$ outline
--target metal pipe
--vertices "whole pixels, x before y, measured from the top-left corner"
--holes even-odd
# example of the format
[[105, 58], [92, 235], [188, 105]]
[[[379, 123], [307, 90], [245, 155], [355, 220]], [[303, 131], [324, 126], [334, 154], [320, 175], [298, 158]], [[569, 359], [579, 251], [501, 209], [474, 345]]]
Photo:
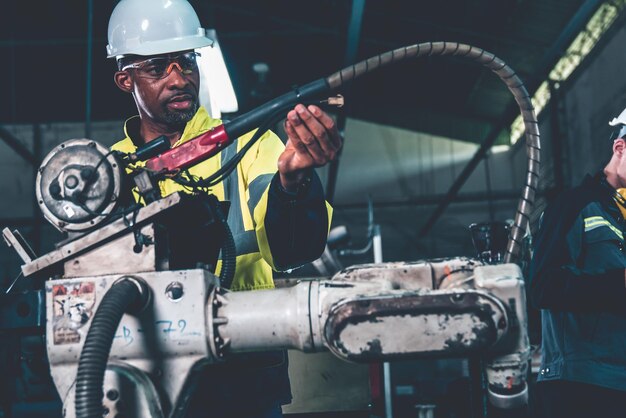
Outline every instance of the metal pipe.
[[[353, 0], [349, 26], [347, 44], [344, 65], [350, 65], [354, 63], [357, 55], [359, 41], [365, 4], [365, 0]], [[338, 153], [335, 160], [330, 163], [326, 188], [326, 198], [328, 202], [333, 203], [339, 166], [343, 147]], [[339, 114], [336, 122], [340, 133], [345, 142], [344, 132], [346, 121], [347, 108], [344, 108]], [[351, 106], [348, 103], [347, 107]]]
[[[270, 350], [274, 348], [291, 348], [303, 351], [311, 351], [314, 346], [311, 336], [311, 326], [309, 316], [309, 297], [311, 282], [306, 285], [277, 289], [270, 292], [228, 292], [222, 297], [218, 296], [214, 305], [219, 306], [219, 317], [227, 318], [227, 323], [220, 328], [220, 337], [223, 341], [222, 345], [233, 352]], [[321, 339], [316, 345], [322, 346]]]
[[[393, 418], [393, 393], [391, 379], [391, 367], [389, 362], [383, 362], [383, 382], [384, 394], [385, 416], [387, 418]], [[374, 263], [379, 264], [383, 262], [382, 241], [380, 226], [381, 225], [375, 224], [372, 227], [372, 239], [373, 247]], [[370, 208], [370, 215], [373, 219], [373, 210]]]
[[561, 122], [559, 112], [561, 96], [560, 90], [556, 82], [550, 79], [549, 86], [551, 101], [550, 99], [551, 137], [553, 170], [554, 182], [554, 187], [558, 192], [562, 191], [565, 185], [565, 181], [563, 168], [563, 141], [561, 127]]
[[91, 116], [92, 108], [91, 110], [92, 98], [92, 65], [93, 43], [93, 0], [87, 0], [87, 42], [86, 75], [86, 86], [85, 109], [85, 138], [91, 138]]
[[495, 209], [493, 204], [493, 200], [491, 196], [492, 191], [491, 178], [490, 161], [489, 163], [490, 152], [488, 152], [485, 157], [484, 161], [485, 167], [485, 181], [487, 197], [487, 201], [489, 214], [489, 220], [494, 222], [495, 218]]

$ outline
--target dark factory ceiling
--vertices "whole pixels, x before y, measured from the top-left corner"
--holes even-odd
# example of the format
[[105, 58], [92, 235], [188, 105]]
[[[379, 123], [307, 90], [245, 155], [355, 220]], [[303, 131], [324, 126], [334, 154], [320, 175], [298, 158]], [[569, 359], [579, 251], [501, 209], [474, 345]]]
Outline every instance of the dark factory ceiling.
[[[586, 7], [586, 20], [600, 2], [577, 0], [451, 0], [429, 1], [373, 0], [264, 1], [251, 0], [191, 0], [203, 25], [216, 30], [236, 90], [241, 112], [258, 105], [259, 98], [270, 99], [300, 85], [328, 75], [345, 66], [351, 55], [358, 60], [399, 47], [427, 41], [457, 41], [481, 47], [495, 54], [513, 67], [527, 84], [537, 84], [546, 77], [546, 70], [558, 60], [558, 44], [567, 46], [576, 33], [567, 33], [567, 29]], [[33, 1], [29, 0], [4, 0], [0, 17], [0, 124], [82, 121], [85, 117], [88, 65], [88, 0]], [[451, 58], [437, 57], [417, 60], [379, 71], [360, 80], [347, 91], [346, 116], [480, 143], [489, 130], [504, 118], [512, 97], [495, 76], [474, 64]], [[92, 120], [121, 120], [136, 112], [132, 100], [117, 90], [113, 82], [114, 62], [106, 59], [105, 49], [108, 20], [116, 2], [111, 0], [93, 0], [92, 109]], [[260, 61], [270, 67], [267, 84], [261, 86], [251, 66]], [[350, 26], [352, 14], [361, 6], [363, 11], [361, 24]]]

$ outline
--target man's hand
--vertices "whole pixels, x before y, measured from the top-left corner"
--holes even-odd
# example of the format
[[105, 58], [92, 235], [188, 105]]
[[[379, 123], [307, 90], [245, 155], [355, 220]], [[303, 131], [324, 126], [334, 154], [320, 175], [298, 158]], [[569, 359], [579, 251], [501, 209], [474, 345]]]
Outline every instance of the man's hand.
[[318, 107], [313, 105], [306, 107], [300, 104], [288, 113], [285, 123], [285, 130], [288, 137], [285, 150], [278, 159], [278, 169], [282, 186], [289, 191], [293, 191], [297, 186], [309, 173], [312, 168], [320, 167], [335, 159], [342, 145], [342, 139], [332, 118]]

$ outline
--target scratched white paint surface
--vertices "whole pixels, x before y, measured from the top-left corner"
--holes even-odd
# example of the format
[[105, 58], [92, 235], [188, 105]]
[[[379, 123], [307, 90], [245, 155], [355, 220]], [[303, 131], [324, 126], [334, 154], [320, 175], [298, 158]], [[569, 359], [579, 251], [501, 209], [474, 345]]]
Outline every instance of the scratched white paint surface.
[[371, 349], [370, 341], [378, 340], [383, 353], [388, 354], [397, 353], [438, 351], [445, 350], [449, 340], [457, 341], [469, 346], [477, 337], [475, 330], [486, 326], [474, 316], [455, 316], [430, 314], [413, 317], [409, 315], [384, 317], [377, 322], [369, 322], [347, 325], [339, 337], [343, 345], [350, 353], [360, 354]]

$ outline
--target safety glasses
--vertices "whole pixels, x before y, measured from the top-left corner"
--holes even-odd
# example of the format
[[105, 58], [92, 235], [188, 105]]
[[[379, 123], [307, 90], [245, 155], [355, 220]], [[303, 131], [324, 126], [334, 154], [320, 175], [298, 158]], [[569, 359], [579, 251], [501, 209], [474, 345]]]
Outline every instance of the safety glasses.
[[167, 77], [175, 67], [184, 75], [191, 74], [198, 69], [196, 58], [201, 55], [197, 52], [188, 52], [177, 56], [163, 57], [157, 57], [134, 63], [122, 67], [122, 71], [129, 69], [135, 69], [137, 76], [150, 79], [161, 79]]
[[617, 139], [625, 138], [626, 136], [626, 125], [622, 124], [620, 124], [616, 126], [611, 134], [610, 139], [611, 142]]

